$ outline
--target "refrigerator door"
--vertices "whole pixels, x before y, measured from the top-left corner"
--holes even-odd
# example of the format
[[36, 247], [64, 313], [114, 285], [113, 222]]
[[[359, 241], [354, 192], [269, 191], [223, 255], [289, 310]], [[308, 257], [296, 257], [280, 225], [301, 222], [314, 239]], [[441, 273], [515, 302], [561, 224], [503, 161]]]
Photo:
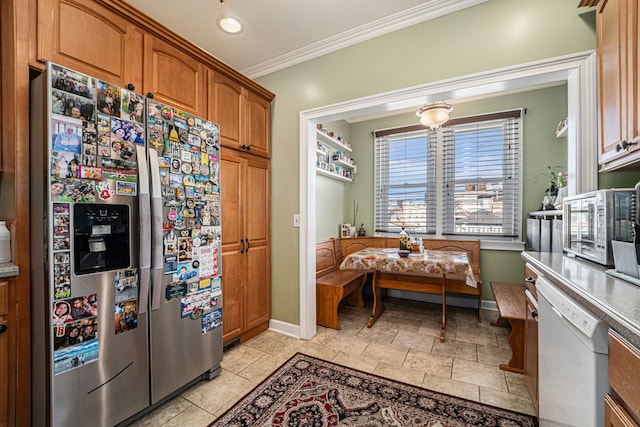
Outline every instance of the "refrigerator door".
[[220, 362], [222, 358], [221, 298], [220, 239], [219, 128], [214, 124], [163, 104], [147, 99], [147, 132], [149, 140], [149, 159], [151, 180], [152, 232], [152, 287], [150, 312], [151, 380], [151, 404], [159, 402], [202, 378], [213, 379], [220, 371]]
[[[33, 83], [32, 183], [32, 202], [44, 211], [44, 219], [33, 218], [33, 260], [43, 259], [44, 265], [34, 262], [32, 275], [33, 347], [33, 425], [116, 425], [149, 406], [149, 396], [147, 316], [139, 308], [139, 214], [136, 160], [145, 164], [143, 124], [125, 113], [140, 96], [77, 72], [49, 63], [46, 72]], [[108, 108], [100, 109], [101, 96], [109, 100]], [[119, 133], [121, 126], [127, 127], [129, 140]], [[131, 102], [125, 107], [118, 101], [126, 99]]]

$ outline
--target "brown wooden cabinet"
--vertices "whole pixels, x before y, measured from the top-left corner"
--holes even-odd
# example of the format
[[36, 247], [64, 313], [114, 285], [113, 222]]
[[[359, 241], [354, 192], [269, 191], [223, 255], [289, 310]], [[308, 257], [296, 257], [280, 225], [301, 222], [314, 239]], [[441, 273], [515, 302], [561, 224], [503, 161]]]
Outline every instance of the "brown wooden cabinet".
[[15, 330], [15, 325], [12, 325], [8, 317], [9, 295], [9, 285], [7, 281], [0, 279], [0, 328], [2, 328], [0, 335], [0, 425], [10, 424], [7, 416], [9, 413], [8, 409], [11, 405], [9, 401], [9, 388], [10, 380], [8, 366], [9, 368], [9, 359], [13, 356], [9, 353], [16, 350], [10, 346], [10, 328]]
[[637, 427], [640, 423], [640, 381], [640, 350], [635, 347], [610, 328], [608, 336], [608, 379], [611, 389], [611, 393], [605, 396], [605, 426], [624, 426]]
[[604, 0], [599, 2], [597, 15], [599, 86], [600, 159], [602, 170], [614, 169], [637, 164], [640, 160], [640, 116], [638, 72], [640, 68], [638, 49], [638, 0]]
[[270, 317], [270, 184], [270, 167], [267, 159], [222, 147], [221, 156], [222, 250], [223, 330], [223, 341], [227, 343], [239, 337], [245, 340], [268, 328]]
[[166, 103], [201, 117], [207, 117], [206, 110], [207, 106], [206, 99], [207, 95], [206, 86], [206, 67], [197, 59], [168, 43], [146, 33], [144, 40], [144, 69], [143, 92], [153, 94], [155, 100]]
[[37, 60], [43, 62], [47, 60], [55, 62], [123, 87], [131, 83], [137, 88], [142, 89], [143, 55], [143, 33], [129, 20], [111, 11], [93, 0], [38, 0], [37, 15]]
[[208, 119], [212, 121], [220, 126], [220, 137], [221, 145], [230, 148], [239, 149], [241, 144], [242, 132], [241, 121], [242, 113], [241, 108], [242, 86], [235, 81], [227, 77], [223, 74], [210, 69], [208, 72]]
[[241, 143], [241, 148], [256, 155], [268, 158], [270, 155], [270, 101], [252, 92], [245, 91], [243, 98], [243, 127], [245, 134], [243, 143], [247, 146], [243, 148]]
[[538, 310], [537, 301], [534, 295], [528, 289], [525, 293], [526, 297], [525, 341], [524, 360], [524, 376], [534, 407], [538, 410], [538, 319]]

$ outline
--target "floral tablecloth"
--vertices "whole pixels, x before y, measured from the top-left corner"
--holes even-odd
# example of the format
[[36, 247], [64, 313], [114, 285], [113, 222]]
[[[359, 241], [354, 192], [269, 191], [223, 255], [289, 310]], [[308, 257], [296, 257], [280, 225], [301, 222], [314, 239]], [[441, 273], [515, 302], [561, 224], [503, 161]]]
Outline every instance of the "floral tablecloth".
[[367, 248], [346, 256], [340, 266], [341, 270], [376, 270], [387, 273], [393, 273], [423, 275], [437, 274], [458, 275], [465, 275], [467, 286], [478, 287], [466, 253], [432, 250], [426, 250], [422, 254], [412, 253], [407, 257], [400, 257], [396, 248], [381, 249], [377, 248]]

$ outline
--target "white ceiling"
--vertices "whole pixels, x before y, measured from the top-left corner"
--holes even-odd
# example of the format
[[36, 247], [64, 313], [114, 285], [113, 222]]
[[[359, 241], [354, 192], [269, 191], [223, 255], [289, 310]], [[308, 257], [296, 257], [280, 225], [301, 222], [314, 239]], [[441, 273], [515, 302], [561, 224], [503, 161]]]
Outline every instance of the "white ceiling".
[[[168, 28], [194, 43], [250, 78], [255, 78], [311, 59], [384, 34], [482, 3], [489, 0], [223, 0], [161, 0], [126, 0], [132, 5]], [[237, 19], [243, 23], [245, 29], [237, 35], [229, 35], [217, 28], [216, 21], [223, 14]]]

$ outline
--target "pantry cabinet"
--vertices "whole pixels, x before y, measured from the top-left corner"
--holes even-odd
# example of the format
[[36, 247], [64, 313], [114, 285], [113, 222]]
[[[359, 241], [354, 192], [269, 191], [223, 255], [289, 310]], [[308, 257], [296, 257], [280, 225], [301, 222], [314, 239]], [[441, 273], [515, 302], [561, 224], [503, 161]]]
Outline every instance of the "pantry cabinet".
[[137, 89], [142, 89], [143, 57], [143, 33], [132, 21], [113, 12], [94, 0], [38, 0], [37, 17], [36, 57], [32, 61], [42, 63], [48, 60], [96, 77], [123, 87], [133, 84]]
[[638, 71], [640, 67], [638, 51], [638, 0], [601, 0], [597, 7], [597, 38], [598, 44], [599, 92], [600, 156], [601, 170], [611, 170], [632, 166], [636, 167], [640, 160], [640, 107], [639, 103], [640, 85], [638, 81]]
[[270, 318], [270, 181], [270, 168], [268, 160], [257, 156], [223, 147], [221, 151], [221, 190], [222, 218], [222, 239], [223, 341], [228, 343], [238, 338], [245, 340], [267, 329]]
[[270, 101], [254, 93], [245, 91], [242, 98], [243, 105], [242, 112], [244, 139], [241, 143], [240, 149], [262, 157], [270, 158]]
[[240, 148], [242, 131], [241, 126], [241, 118], [242, 114], [241, 107], [242, 86], [238, 83], [220, 73], [213, 70], [208, 70], [208, 119], [216, 123], [220, 126], [220, 141], [222, 146], [238, 149]]

